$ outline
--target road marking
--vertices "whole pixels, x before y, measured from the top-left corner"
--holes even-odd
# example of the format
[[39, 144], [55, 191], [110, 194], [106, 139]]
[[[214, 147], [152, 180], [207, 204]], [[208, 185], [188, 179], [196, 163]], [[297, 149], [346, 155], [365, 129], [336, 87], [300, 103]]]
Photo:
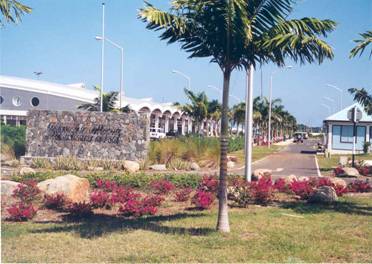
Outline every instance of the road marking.
[[318, 163], [317, 157], [318, 156], [314, 155], [315, 162], [317, 171], [318, 177], [322, 177]]

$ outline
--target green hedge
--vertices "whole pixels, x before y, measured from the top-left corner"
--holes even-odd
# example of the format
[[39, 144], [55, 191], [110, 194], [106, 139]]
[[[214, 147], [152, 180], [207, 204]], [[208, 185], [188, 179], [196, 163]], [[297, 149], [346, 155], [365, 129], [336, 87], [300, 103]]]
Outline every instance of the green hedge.
[[24, 155], [25, 153], [26, 135], [25, 137], [26, 131], [26, 127], [24, 126], [18, 126], [18, 127], [7, 125], [3, 125], [2, 123], [0, 131], [1, 135], [1, 143], [7, 145], [12, 149], [13, 149], [14, 153], [17, 157]]

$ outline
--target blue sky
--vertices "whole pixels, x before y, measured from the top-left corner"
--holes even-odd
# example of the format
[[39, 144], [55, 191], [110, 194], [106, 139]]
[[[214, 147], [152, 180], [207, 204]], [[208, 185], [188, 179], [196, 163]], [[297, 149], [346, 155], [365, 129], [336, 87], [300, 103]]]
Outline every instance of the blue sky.
[[[100, 43], [93, 38], [101, 33], [101, 1], [91, 0], [23, 0], [22, 2], [34, 8], [32, 14], [24, 16], [21, 25], [8, 25], [0, 30], [1, 63], [0, 74], [34, 79], [33, 71], [45, 72], [40, 79], [62, 83], [84, 82], [89, 87], [100, 83]], [[325, 86], [328, 82], [344, 89], [344, 105], [351, 104], [353, 100], [346, 90], [351, 87], [359, 87], [372, 88], [372, 62], [366, 54], [360, 58], [349, 59], [348, 55], [354, 44], [352, 40], [358, 38], [358, 33], [372, 29], [372, 0], [299, 0], [291, 17], [297, 18], [306, 17], [330, 18], [338, 23], [337, 28], [327, 40], [334, 48], [335, 56], [334, 61], [327, 61], [320, 66], [315, 64], [302, 66], [287, 62], [295, 67], [290, 70], [278, 70], [274, 76], [273, 89], [273, 96], [282, 98], [286, 108], [294, 114], [300, 122], [313, 125], [321, 125], [322, 120], [328, 115], [328, 110], [320, 105], [325, 103], [338, 108], [339, 93], [333, 89]], [[205, 91], [210, 98], [220, 98], [220, 94], [207, 85], [222, 86], [222, 75], [217, 65], [209, 63], [209, 59], [187, 59], [187, 55], [177, 44], [169, 45], [159, 40], [158, 33], [147, 30], [144, 23], [136, 18], [138, 9], [143, 6], [143, 0], [106, 0], [106, 36], [125, 47], [124, 88], [127, 95], [133, 97], [151, 97], [160, 102], [185, 101], [183, 89], [188, 83], [181, 76], [171, 73], [172, 69], [180, 70], [191, 77], [191, 86], [194, 91]], [[120, 51], [108, 45], [106, 51], [105, 86], [107, 90], [115, 90], [119, 88], [120, 68]], [[231, 93], [244, 100], [245, 92], [245, 72], [234, 72], [231, 82]], [[268, 96], [269, 74], [278, 69], [272, 65], [264, 65], [263, 70], [263, 94]], [[254, 76], [254, 94], [259, 96], [261, 86], [260, 70]], [[155, 5], [167, 9], [169, 1], [150, 0]], [[335, 104], [325, 100], [324, 96], [336, 100]], [[230, 99], [231, 104], [237, 103], [234, 99]]]

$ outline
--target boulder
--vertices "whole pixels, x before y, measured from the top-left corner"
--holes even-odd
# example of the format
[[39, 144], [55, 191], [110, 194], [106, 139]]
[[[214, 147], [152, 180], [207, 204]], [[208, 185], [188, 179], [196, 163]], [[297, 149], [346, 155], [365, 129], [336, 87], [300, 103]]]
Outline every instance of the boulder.
[[29, 167], [22, 167], [20, 170], [19, 174], [22, 175], [35, 173], [35, 170]]
[[337, 201], [337, 196], [336, 192], [333, 187], [327, 186], [322, 186], [317, 189], [314, 192], [309, 198], [308, 202], [311, 203], [326, 203], [328, 204]]
[[300, 181], [309, 181], [310, 179], [311, 178], [304, 176], [302, 176], [297, 179]]
[[18, 186], [19, 184], [23, 185], [20, 183], [8, 180], [1, 180], [1, 196], [6, 196], [4, 197], [12, 196], [13, 192]]
[[347, 187], [347, 183], [342, 179], [341, 179], [334, 177], [328, 177], [333, 184], [341, 186], [345, 188]]
[[238, 160], [236, 156], [232, 156], [228, 155], [227, 157], [228, 161], [237, 162]]
[[198, 171], [196, 170], [200, 170], [200, 166], [195, 162], [192, 162], [190, 165], [190, 169], [193, 170]]
[[164, 164], [156, 164], [149, 166], [149, 169], [157, 171], [163, 171], [167, 170], [166, 165]]
[[235, 166], [235, 162], [231, 161], [228, 161], [227, 164], [227, 168], [230, 169], [234, 168]]
[[346, 167], [342, 169], [345, 171], [344, 172], [343, 176], [347, 176], [356, 177], [360, 176], [360, 175], [357, 169], [352, 167]]
[[58, 193], [63, 193], [67, 199], [71, 202], [81, 202], [86, 201], [89, 197], [89, 182], [87, 179], [78, 177], [74, 175], [65, 175], [57, 177], [53, 179], [49, 179], [41, 182], [37, 185], [42, 193], [50, 195]]
[[284, 177], [285, 182], [288, 184], [289, 184], [294, 181], [297, 181], [298, 180], [296, 176], [293, 174], [290, 175], [286, 177]]
[[348, 157], [346, 156], [340, 156], [339, 159], [339, 165], [344, 166], [346, 166], [348, 163]]
[[264, 176], [271, 176], [272, 174], [272, 170], [268, 169], [256, 169], [255, 171], [254, 169], [253, 175], [253, 179], [256, 180], [257, 180]]
[[126, 160], [123, 163], [123, 165], [124, 169], [130, 173], [132, 173], [136, 172], [140, 170], [140, 166], [138, 162]]
[[362, 164], [364, 166], [368, 167], [372, 167], [372, 160], [364, 160]]

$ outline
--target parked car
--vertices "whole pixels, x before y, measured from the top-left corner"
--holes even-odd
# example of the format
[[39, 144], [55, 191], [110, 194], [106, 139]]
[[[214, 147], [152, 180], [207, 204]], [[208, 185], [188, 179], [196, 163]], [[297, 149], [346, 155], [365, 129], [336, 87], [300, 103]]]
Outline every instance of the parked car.
[[179, 135], [179, 133], [177, 131], [171, 130], [166, 133], [166, 137], [169, 138], [178, 137]]
[[303, 138], [304, 140], [303, 133], [297, 133], [297, 131], [294, 135], [294, 137], [293, 142], [298, 143], [303, 143]]
[[150, 139], [161, 139], [166, 137], [166, 134], [164, 133], [162, 129], [158, 128], [159, 129], [154, 128], [150, 128]]

